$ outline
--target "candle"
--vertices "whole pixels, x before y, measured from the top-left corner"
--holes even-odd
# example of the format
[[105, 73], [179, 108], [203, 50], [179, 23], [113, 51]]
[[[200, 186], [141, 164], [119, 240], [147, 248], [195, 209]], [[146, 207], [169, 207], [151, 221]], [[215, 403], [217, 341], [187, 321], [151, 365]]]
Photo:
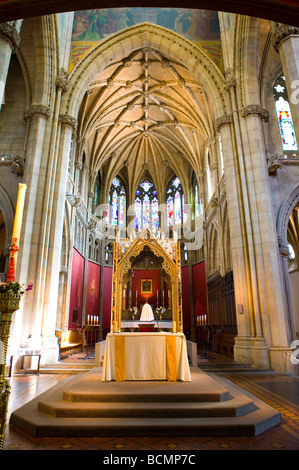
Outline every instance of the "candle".
[[87, 319], [88, 317], [88, 325], [90, 322], [90, 315], [88, 315]]
[[19, 183], [19, 187], [16, 208], [13, 228], [12, 239], [12, 245], [10, 251], [10, 257], [8, 270], [7, 277], [7, 282], [15, 282], [15, 270], [17, 259], [17, 254], [19, 245], [21, 228], [22, 222], [25, 197], [27, 186], [28, 185]]

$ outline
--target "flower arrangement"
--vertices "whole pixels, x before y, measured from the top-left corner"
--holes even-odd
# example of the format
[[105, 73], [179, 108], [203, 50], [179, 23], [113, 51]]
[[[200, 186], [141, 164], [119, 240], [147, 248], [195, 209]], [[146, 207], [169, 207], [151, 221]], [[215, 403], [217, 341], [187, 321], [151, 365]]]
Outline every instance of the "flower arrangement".
[[166, 310], [165, 308], [161, 306], [161, 307], [155, 309], [155, 312], [160, 314], [160, 315], [164, 313]]
[[129, 312], [130, 312], [133, 318], [134, 318], [138, 311], [138, 309], [135, 305], [134, 307], [129, 308]]
[[1, 282], [0, 285], [0, 294], [7, 294], [22, 295], [26, 292], [32, 290], [33, 285], [29, 284], [26, 289], [25, 289], [23, 285], [17, 282], [13, 282], [11, 281], [7, 283], [5, 282]]

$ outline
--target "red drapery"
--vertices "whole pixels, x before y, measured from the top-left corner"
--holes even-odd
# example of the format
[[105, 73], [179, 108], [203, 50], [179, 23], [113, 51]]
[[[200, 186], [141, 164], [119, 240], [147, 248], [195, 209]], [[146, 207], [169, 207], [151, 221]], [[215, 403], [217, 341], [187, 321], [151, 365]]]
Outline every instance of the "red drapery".
[[193, 290], [194, 312], [194, 318], [195, 326], [197, 323], [197, 317], [203, 315], [208, 315], [207, 302], [207, 288], [205, 268], [205, 262], [203, 261], [198, 263], [197, 263], [192, 266]]
[[100, 288], [101, 270], [101, 266], [88, 260], [87, 272], [86, 293], [86, 303], [85, 318], [85, 322], [87, 325], [88, 316], [99, 316]]
[[103, 292], [102, 315], [102, 320], [103, 338], [105, 339], [108, 332], [109, 334], [111, 323], [111, 317], [112, 283], [112, 273], [113, 275], [112, 267], [105, 266], [103, 273], [104, 278], [103, 279]]
[[82, 255], [73, 247], [72, 269], [71, 282], [70, 297], [69, 320], [69, 329], [75, 328], [77, 321], [79, 326], [81, 325], [82, 319], [82, 309], [83, 291], [84, 269], [84, 259]]

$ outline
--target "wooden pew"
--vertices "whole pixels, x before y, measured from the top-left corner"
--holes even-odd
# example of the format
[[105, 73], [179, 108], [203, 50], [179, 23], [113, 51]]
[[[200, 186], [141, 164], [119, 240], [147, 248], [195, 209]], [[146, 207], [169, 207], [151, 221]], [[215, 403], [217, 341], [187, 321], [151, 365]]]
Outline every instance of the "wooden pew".
[[56, 337], [58, 337], [59, 343], [59, 349], [60, 357], [69, 355], [72, 353], [79, 351], [84, 351], [84, 339], [83, 335], [80, 330], [76, 328], [77, 329], [71, 330], [56, 330]]

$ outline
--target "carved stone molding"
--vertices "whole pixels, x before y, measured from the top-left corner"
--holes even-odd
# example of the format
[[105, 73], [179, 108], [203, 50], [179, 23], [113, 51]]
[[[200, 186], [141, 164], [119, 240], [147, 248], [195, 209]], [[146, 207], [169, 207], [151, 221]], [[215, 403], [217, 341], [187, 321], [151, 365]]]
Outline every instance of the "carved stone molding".
[[223, 126], [228, 125], [229, 125], [233, 122], [233, 118], [232, 114], [224, 114], [216, 119], [215, 124], [215, 128], [216, 132], [220, 132], [220, 130]]
[[11, 169], [12, 173], [18, 175], [18, 176], [22, 176], [24, 172], [24, 168], [25, 160], [24, 158], [18, 155], [0, 155], [0, 166], [7, 166], [11, 165]]
[[44, 105], [32, 105], [30, 108], [25, 111], [24, 115], [24, 119], [26, 122], [31, 120], [33, 116], [41, 116], [47, 119], [51, 116], [51, 112], [52, 113], [50, 108]]
[[58, 75], [56, 79], [56, 86], [57, 88], [62, 90], [62, 92], [63, 92], [67, 91], [68, 85], [67, 81], [68, 79], [68, 75], [64, 68], [60, 68]]
[[73, 117], [67, 114], [60, 114], [59, 117], [59, 122], [63, 125], [68, 126], [72, 128], [73, 132], [76, 132], [77, 128], [77, 120]]
[[89, 176], [92, 181], [97, 177], [98, 172], [96, 170], [92, 170], [89, 172]]
[[277, 170], [282, 168], [282, 158], [280, 155], [276, 154], [271, 154], [267, 159], [268, 167], [268, 171], [269, 175], [276, 175], [277, 171]]
[[225, 82], [224, 87], [226, 91], [228, 91], [232, 88], [235, 88], [236, 86], [236, 80], [233, 72], [231, 68], [230, 68], [225, 71]]
[[281, 236], [278, 236], [278, 238], [279, 252], [282, 257], [287, 258], [289, 256], [289, 252], [288, 245], [286, 244]]
[[249, 105], [242, 109], [241, 114], [243, 118], [245, 118], [252, 115], [257, 115], [263, 121], [267, 122], [269, 118], [269, 114], [268, 110], [267, 110], [260, 105], [259, 104], [255, 104], [253, 105]]
[[12, 49], [12, 53], [15, 53], [18, 48], [19, 48], [21, 40], [20, 36], [15, 27], [11, 25], [8, 23], [1, 23], [0, 26], [0, 37], [1, 37], [9, 41], [11, 45]]
[[279, 47], [282, 41], [287, 38], [293, 35], [299, 35], [299, 28], [294, 26], [291, 26], [283, 24], [279, 24], [274, 30], [273, 32], [272, 39], [272, 43], [275, 50], [277, 52], [279, 51]]
[[210, 170], [212, 170], [212, 171], [217, 169], [218, 167], [218, 166], [217, 162], [213, 161], [214, 162], [211, 162], [209, 166]]
[[75, 168], [79, 170], [82, 170], [83, 168], [83, 163], [79, 161], [76, 161], [75, 164]]

